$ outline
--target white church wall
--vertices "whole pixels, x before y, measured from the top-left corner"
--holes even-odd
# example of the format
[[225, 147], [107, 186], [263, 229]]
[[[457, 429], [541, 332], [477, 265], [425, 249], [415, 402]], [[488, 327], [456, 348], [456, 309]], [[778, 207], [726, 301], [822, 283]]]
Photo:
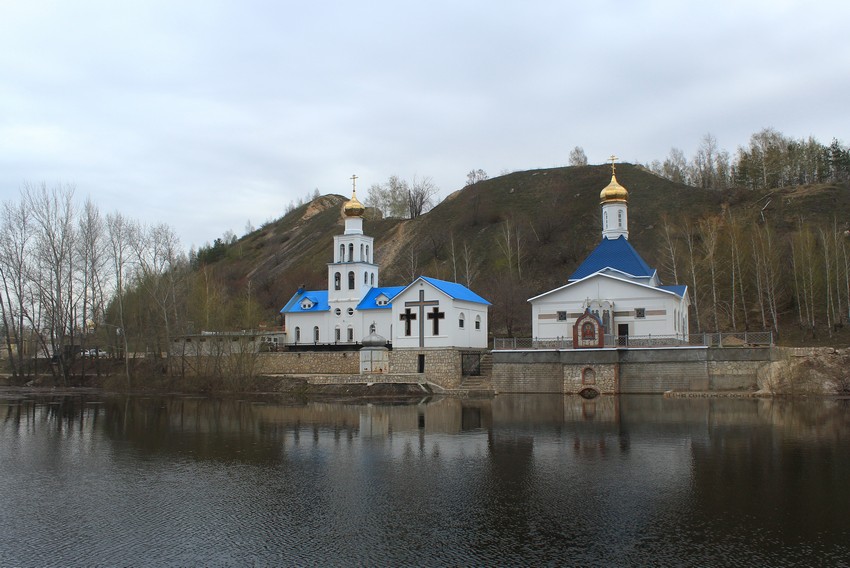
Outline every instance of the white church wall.
[[[613, 323], [609, 333], [616, 334], [618, 324], [629, 324], [629, 335], [675, 335], [677, 332], [674, 318], [683, 302], [679, 297], [669, 293], [618, 279], [596, 276], [564, 287], [532, 302], [532, 335], [537, 338], [572, 338], [572, 327], [576, 320], [583, 312], [587, 300], [610, 300], [613, 304]], [[643, 317], [639, 317], [639, 311], [643, 313]]]

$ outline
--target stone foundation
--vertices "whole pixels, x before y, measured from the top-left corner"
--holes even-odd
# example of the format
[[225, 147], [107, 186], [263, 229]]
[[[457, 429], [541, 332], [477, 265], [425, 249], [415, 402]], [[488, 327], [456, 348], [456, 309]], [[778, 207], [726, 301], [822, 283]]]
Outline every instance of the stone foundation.
[[573, 394], [589, 388], [601, 394], [626, 393], [663, 393], [671, 390], [690, 392], [702, 391], [756, 390], [758, 371], [769, 364], [773, 355], [771, 348], [670, 348], [666, 349], [626, 349], [497, 351], [493, 352], [493, 387], [497, 393], [548, 393]]

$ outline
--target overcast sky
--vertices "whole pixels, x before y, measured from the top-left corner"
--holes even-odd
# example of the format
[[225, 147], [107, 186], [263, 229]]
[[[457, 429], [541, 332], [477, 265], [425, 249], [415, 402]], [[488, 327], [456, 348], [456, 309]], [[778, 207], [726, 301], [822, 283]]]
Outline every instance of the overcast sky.
[[256, 226], [282, 215], [287, 204], [312, 192], [350, 194], [350, 175], [358, 174], [359, 197], [394, 173], [404, 178], [431, 176], [444, 196], [463, 186], [468, 170], [482, 168], [492, 176], [509, 171], [566, 165], [571, 148], [582, 145], [591, 163], [602, 163], [612, 152], [624, 161], [644, 163], [664, 158], [674, 146], [691, 158], [705, 132], [731, 153], [764, 126], [791, 136], [850, 142], [850, 1], [636, 1], [410, 2], [114, 1], [0, 1], [0, 199], [16, 201], [23, 183], [73, 184], [81, 201], [89, 195], [103, 212], [120, 211], [145, 223], [166, 222], [174, 227], [188, 250], [231, 230], [241, 236], [249, 220]]

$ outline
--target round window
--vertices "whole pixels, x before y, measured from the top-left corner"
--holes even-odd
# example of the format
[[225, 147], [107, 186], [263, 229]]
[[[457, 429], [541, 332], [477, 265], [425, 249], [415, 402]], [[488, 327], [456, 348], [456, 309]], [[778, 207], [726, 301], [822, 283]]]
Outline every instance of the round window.
[[340, 314], [341, 316], [341, 310], [340, 308], [336, 308], [335, 311], [335, 315], [339, 316]]
[[355, 310], [351, 307], [349, 307], [347, 311], [347, 312], [349, 316], [353, 315], [354, 311]]

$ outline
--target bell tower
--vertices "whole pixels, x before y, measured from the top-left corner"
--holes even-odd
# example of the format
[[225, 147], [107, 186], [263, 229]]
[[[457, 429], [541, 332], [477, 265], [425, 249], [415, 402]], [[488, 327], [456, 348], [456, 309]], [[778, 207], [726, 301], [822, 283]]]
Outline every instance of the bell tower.
[[374, 251], [373, 238], [363, 234], [363, 216], [366, 210], [356, 197], [356, 174], [352, 178], [352, 197], [343, 206], [345, 229], [343, 234], [334, 236], [334, 261], [328, 264], [328, 303], [349, 302], [359, 302], [371, 288], [378, 286], [378, 267], [374, 262]]

